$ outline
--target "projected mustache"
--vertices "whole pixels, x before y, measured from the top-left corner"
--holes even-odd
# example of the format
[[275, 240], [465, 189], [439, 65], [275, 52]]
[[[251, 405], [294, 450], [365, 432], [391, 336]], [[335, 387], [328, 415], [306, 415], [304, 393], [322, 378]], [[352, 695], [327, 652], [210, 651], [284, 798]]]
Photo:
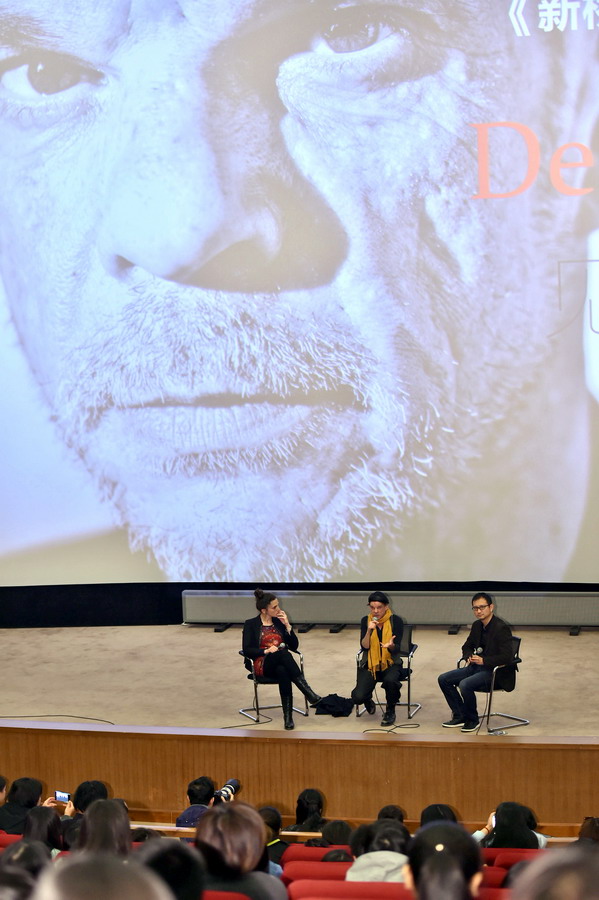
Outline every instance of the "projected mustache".
[[[199, 305], [196, 291], [192, 303], [188, 292], [179, 290], [127, 304], [118, 320], [74, 351], [65, 367], [67, 375], [58, 392], [57, 403], [60, 419], [68, 419], [70, 428], [90, 433], [109, 409], [156, 408], [163, 406], [201, 406], [207, 409], [242, 404], [294, 404], [366, 408], [368, 384], [375, 366], [374, 360], [355, 339], [330, 318], [305, 320], [277, 306], [283, 303], [279, 297], [235, 297], [233, 302], [230, 294], [214, 294], [209, 305]], [[260, 314], [241, 309], [242, 302], [245, 307], [260, 307]]]

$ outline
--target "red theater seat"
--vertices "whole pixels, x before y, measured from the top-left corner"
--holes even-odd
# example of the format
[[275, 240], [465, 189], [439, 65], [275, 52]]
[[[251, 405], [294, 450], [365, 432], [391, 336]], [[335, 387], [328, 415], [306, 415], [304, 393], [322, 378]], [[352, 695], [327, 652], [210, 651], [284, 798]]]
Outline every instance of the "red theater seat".
[[483, 887], [480, 888], [478, 895], [477, 900], [509, 900], [511, 894], [510, 890], [497, 887]]
[[7, 834], [6, 832], [0, 832], [0, 850], [1, 850], [22, 839], [22, 835]]
[[313, 847], [298, 843], [299, 844], [292, 844], [286, 848], [281, 858], [281, 865], [283, 866], [292, 861], [320, 861], [325, 854], [334, 849], [345, 849], [349, 854], [350, 850], [349, 845], [332, 845], [328, 847]]
[[248, 900], [247, 896], [241, 893], [206, 889], [203, 891], [202, 900]]
[[546, 851], [539, 849], [504, 849], [496, 857], [494, 865], [506, 869], [523, 860], [531, 860], [535, 858]]
[[[289, 885], [288, 890], [290, 900], [414, 900], [414, 895], [402, 883], [386, 882], [348, 882], [313, 880], [298, 880]], [[509, 900], [510, 891], [505, 889], [489, 887], [482, 887], [479, 891], [478, 900]]]
[[313, 880], [299, 880], [289, 884], [288, 891], [290, 900], [332, 900], [336, 898], [343, 900], [413, 900], [413, 894], [405, 888], [404, 884], [393, 882], [349, 882]]
[[288, 885], [292, 882], [298, 880], [330, 880], [343, 881], [345, 877], [345, 873], [352, 864], [351, 862], [338, 862], [304, 861], [298, 860], [286, 864], [283, 869], [282, 879], [284, 884]]
[[505, 848], [485, 847], [481, 847], [481, 854], [484, 864], [490, 866], [494, 866], [496, 857], [500, 853], [505, 852]]
[[486, 887], [501, 887], [508, 871], [504, 867], [494, 866], [485, 866], [482, 871], [483, 873], [483, 878], [482, 885]]

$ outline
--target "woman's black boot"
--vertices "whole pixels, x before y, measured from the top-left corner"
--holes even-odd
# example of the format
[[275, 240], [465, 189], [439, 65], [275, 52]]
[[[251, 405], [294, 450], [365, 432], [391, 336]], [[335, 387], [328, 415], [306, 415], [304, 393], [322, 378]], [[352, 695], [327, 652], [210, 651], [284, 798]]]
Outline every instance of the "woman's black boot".
[[302, 674], [293, 681], [293, 682], [306, 698], [311, 706], [316, 706], [322, 698], [317, 694], [313, 690], [308, 684]]
[[281, 698], [283, 713], [285, 730], [293, 730], [295, 726], [292, 715], [293, 709], [293, 705], [292, 696]]

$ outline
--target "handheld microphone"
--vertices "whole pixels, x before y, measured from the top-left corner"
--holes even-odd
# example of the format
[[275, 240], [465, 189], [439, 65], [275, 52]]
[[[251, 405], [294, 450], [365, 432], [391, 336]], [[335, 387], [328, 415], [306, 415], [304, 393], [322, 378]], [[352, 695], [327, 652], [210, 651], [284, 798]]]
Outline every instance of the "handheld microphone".
[[287, 648], [285, 643], [281, 643], [278, 645], [278, 649], [283, 650]]
[[482, 647], [478, 647], [474, 649], [470, 656], [479, 655], [483, 652], [483, 648]]

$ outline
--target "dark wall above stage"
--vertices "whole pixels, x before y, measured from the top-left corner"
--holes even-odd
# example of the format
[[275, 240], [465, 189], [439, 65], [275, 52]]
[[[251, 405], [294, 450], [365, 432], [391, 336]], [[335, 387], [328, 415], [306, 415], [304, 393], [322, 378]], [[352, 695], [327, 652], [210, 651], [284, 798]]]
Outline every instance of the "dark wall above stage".
[[62, 585], [0, 588], [0, 627], [45, 627], [131, 625], [155, 625], [176, 624], [181, 622], [181, 590], [186, 585], [161, 583], [127, 584], [104, 584]]

